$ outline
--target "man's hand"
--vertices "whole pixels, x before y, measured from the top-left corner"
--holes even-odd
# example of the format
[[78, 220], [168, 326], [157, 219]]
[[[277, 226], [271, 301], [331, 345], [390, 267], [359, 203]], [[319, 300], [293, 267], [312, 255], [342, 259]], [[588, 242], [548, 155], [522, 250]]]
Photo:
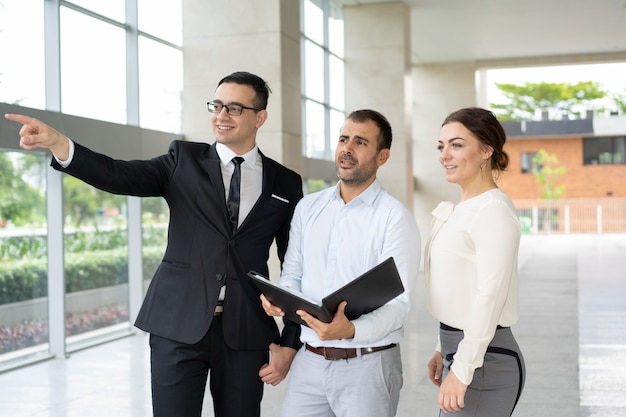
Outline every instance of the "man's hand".
[[330, 323], [324, 323], [313, 316], [302, 310], [295, 311], [318, 336], [322, 340], [330, 340], [349, 339], [354, 337], [355, 333], [355, 328], [352, 322], [349, 321], [345, 315], [345, 308], [348, 302], [344, 301], [339, 304], [338, 309]]
[[436, 386], [440, 387], [442, 382], [441, 380], [443, 371], [443, 357], [441, 353], [436, 350], [431, 359], [429, 360], [427, 365], [428, 369], [428, 374], [430, 379]]
[[60, 161], [66, 161], [69, 157], [69, 141], [67, 137], [39, 120], [27, 116], [15, 114], [5, 114], [5, 118], [19, 123], [23, 124], [19, 132], [20, 138], [20, 147], [27, 150], [32, 150], [38, 148], [42, 148], [49, 149]]
[[292, 362], [297, 352], [296, 350], [288, 347], [283, 347], [273, 343], [269, 345], [270, 355], [270, 363], [263, 365], [259, 372], [259, 376], [263, 382], [274, 386], [283, 381], [286, 377]]
[[260, 297], [262, 304], [262, 306], [268, 316], [276, 316], [280, 317], [284, 316], [284, 311], [278, 307], [274, 305], [262, 294], [261, 293]]

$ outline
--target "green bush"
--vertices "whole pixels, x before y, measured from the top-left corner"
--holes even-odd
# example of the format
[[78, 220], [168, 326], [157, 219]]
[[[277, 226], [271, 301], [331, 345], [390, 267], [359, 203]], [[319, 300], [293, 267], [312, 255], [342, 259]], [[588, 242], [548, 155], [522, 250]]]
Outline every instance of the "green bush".
[[[68, 254], [65, 259], [66, 292], [69, 293], [115, 285], [128, 282], [128, 268], [127, 247], [114, 249]], [[0, 305], [33, 299], [47, 296], [47, 259], [26, 259], [19, 261], [0, 262]], [[163, 251], [162, 247], [145, 247], [143, 251], [143, 279], [150, 279], [161, 261]]]

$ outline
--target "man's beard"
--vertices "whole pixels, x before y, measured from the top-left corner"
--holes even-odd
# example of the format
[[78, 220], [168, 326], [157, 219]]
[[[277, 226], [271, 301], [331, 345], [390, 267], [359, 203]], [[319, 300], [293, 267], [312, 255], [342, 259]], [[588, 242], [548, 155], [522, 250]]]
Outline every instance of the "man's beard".
[[[368, 163], [361, 165], [350, 154], [343, 154], [338, 159], [336, 163], [337, 175], [340, 180], [346, 184], [356, 186], [367, 183], [375, 173], [377, 169], [377, 166], [375, 162], [376, 158], [372, 158]], [[341, 174], [340, 162], [345, 160], [355, 164], [353, 169], [348, 172], [344, 172], [343, 177]]]

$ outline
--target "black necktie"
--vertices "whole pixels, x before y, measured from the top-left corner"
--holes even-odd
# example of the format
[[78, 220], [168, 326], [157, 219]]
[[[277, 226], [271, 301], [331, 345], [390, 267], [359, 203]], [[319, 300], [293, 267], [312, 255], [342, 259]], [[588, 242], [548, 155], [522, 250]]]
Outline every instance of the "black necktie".
[[241, 169], [241, 164], [245, 159], [237, 156], [232, 159], [234, 166], [234, 171], [232, 175], [230, 185], [227, 206], [228, 206], [229, 218], [231, 224], [231, 228], [233, 232], [237, 229], [238, 221], [240, 198]]

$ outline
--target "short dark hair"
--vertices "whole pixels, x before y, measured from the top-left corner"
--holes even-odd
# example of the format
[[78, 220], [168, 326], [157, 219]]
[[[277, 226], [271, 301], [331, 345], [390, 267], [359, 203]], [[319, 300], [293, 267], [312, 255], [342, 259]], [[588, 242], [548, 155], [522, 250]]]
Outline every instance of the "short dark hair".
[[223, 78], [219, 81], [218, 86], [224, 83], [234, 83], [249, 86], [254, 89], [256, 96], [254, 100], [253, 106], [258, 109], [266, 109], [267, 107], [268, 100], [271, 90], [265, 80], [258, 76], [249, 72], [239, 71], [240, 72], [235, 72]]
[[377, 150], [379, 151], [383, 149], [390, 149], [392, 141], [392, 129], [390, 124], [385, 116], [379, 112], [369, 109], [363, 109], [359, 110], [356, 110], [350, 113], [346, 119], [361, 123], [370, 120], [379, 127], [380, 133], [378, 138]]
[[492, 112], [483, 108], [473, 107], [458, 110], [448, 115], [442, 124], [444, 126], [450, 123], [455, 122], [460, 123], [471, 132], [483, 145], [487, 145], [493, 149], [493, 153], [491, 159], [491, 169], [500, 172], [504, 171], [508, 167], [509, 161], [509, 157], [503, 149], [506, 139], [506, 134], [503, 127]]

